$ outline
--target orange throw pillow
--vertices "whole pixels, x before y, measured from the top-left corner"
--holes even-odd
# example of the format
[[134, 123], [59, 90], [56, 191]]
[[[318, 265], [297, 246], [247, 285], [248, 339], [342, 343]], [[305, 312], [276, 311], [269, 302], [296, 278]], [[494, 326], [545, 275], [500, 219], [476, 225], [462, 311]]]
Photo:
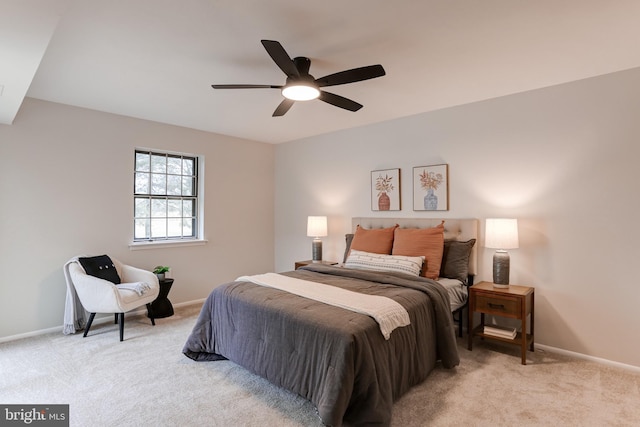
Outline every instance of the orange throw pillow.
[[378, 229], [367, 229], [363, 228], [358, 225], [354, 234], [350, 249], [367, 252], [381, 254], [390, 255], [393, 246], [394, 232], [398, 226], [397, 224], [393, 227]]
[[438, 278], [442, 261], [444, 246], [444, 220], [441, 224], [435, 227], [424, 229], [404, 229], [398, 228], [395, 230], [392, 251], [392, 255], [417, 256], [425, 256], [425, 264], [421, 275], [434, 280]]

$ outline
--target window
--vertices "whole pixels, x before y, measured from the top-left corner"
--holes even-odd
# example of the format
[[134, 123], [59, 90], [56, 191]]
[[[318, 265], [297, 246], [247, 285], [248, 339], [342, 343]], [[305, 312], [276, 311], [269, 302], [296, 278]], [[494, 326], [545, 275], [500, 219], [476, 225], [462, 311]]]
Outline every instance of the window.
[[134, 223], [134, 242], [151, 241], [197, 239], [199, 235], [198, 224], [198, 158], [194, 156], [167, 153], [135, 150]]

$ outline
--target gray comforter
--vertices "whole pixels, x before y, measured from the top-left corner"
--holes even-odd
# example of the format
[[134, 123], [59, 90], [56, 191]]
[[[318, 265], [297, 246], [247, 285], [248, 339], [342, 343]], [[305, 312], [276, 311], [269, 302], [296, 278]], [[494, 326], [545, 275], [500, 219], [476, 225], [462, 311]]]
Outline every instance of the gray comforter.
[[301, 395], [315, 404], [325, 425], [340, 426], [343, 421], [356, 425], [389, 425], [393, 403], [412, 386], [423, 381], [439, 360], [446, 369], [460, 364], [447, 293], [442, 286], [428, 279], [318, 265], [311, 265], [301, 269], [282, 274], [328, 284], [363, 293], [386, 296], [396, 301], [406, 308], [410, 316], [411, 325], [396, 329], [388, 340], [384, 339], [377, 324], [371, 317], [311, 300], [279, 290], [244, 282], [232, 282], [215, 288], [207, 299], [183, 350], [184, 355], [197, 361], [230, 360], [282, 387]]

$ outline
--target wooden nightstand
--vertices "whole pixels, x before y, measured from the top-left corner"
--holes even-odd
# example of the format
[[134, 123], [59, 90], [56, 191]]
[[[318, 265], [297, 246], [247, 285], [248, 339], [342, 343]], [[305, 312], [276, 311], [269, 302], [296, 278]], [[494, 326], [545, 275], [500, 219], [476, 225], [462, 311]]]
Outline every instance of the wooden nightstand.
[[306, 260], [304, 261], [296, 261], [295, 264], [295, 268], [296, 270], [301, 267], [311, 264], [336, 265], [338, 264], [338, 262], [332, 261], [326, 261], [324, 260], [315, 262], [311, 260]]
[[[521, 346], [521, 363], [526, 366], [526, 358], [527, 346], [532, 352], [534, 348], [534, 287], [511, 285], [507, 288], [495, 288], [491, 282], [481, 282], [469, 288], [469, 297], [468, 350], [472, 350], [473, 337], [477, 336], [506, 343]], [[521, 330], [514, 339], [503, 338], [483, 333], [485, 321], [485, 314], [495, 315], [508, 318], [519, 319], [521, 323]], [[473, 312], [481, 312], [481, 324], [473, 328]], [[529, 329], [531, 333], [527, 333], [527, 315], [530, 315]]]

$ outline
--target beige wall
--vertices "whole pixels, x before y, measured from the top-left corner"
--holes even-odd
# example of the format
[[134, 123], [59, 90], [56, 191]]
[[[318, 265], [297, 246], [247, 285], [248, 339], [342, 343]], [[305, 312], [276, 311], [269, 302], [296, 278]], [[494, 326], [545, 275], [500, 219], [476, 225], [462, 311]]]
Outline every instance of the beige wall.
[[[276, 146], [276, 270], [290, 270], [296, 260], [311, 258], [311, 239], [305, 236], [307, 215], [329, 215], [329, 236], [324, 239], [325, 259], [339, 260], [344, 249], [344, 233], [349, 232], [351, 216], [476, 217], [518, 217], [521, 249], [511, 251], [511, 283], [536, 286], [536, 330], [538, 343], [591, 356], [640, 367], [640, 344], [634, 338], [640, 325], [636, 312], [640, 294], [633, 267], [638, 260], [640, 193], [637, 189], [640, 178], [640, 119], [640, 68], [591, 79], [429, 113]], [[439, 213], [414, 212], [412, 206], [412, 167], [442, 163], [450, 164], [450, 211]], [[370, 171], [401, 167], [402, 211], [385, 213], [370, 211]], [[491, 280], [491, 250], [480, 247], [480, 280]]]
[[[127, 263], [149, 269], [159, 264], [170, 265], [175, 282], [170, 295], [171, 302], [178, 303], [205, 298], [214, 286], [244, 274], [274, 269], [273, 214], [274, 192], [273, 183], [274, 145], [250, 141], [26, 98], [13, 125], [0, 125], [0, 338], [62, 325], [65, 291], [62, 265], [74, 255], [107, 253]], [[136, 146], [204, 155], [205, 161], [205, 234], [208, 244], [199, 246], [131, 251], [133, 203], [133, 157]]]

